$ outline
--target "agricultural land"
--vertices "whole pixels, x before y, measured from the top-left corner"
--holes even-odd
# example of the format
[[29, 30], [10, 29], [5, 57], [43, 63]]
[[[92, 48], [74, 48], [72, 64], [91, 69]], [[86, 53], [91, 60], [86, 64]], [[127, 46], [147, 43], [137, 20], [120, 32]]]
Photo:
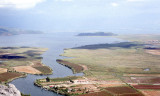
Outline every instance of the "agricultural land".
[[46, 66], [41, 62], [42, 58], [40, 55], [46, 51], [48, 49], [42, 48], [26, 47], [0, 47], [0, 82], [8, 82], [12, 80], [17, 78], [26, 76], [28, 74], [52, 74], [52, 69], [51, 69], [47, 66]]
[[[88, 45], [64, 50], [64, 54], [61, 56], [73, 57], [75, 58], [59, 59], [58, 58], [57, 62], [72, 69], [74, 73], [81, 72], [85, 74], [83, 77], [77, 77], [55, 78], [51, 78], [39, 79], [35, 81], [35, 84], [42, 87], [55, 92], [69, 96], [73, 96], [77, 95], [82, 96], [160, 96], [160, 65], [159, 67], [160, 61], [160, 50], [158, 37], [155, 35], [147, 35], [144, 40], [141, 36], [135, 43], [134, 36], [130, 38], [133, 42], [124, 42], [109, 44], [102, 44]], [[129, 38], [127, 36], [124, 38]]]

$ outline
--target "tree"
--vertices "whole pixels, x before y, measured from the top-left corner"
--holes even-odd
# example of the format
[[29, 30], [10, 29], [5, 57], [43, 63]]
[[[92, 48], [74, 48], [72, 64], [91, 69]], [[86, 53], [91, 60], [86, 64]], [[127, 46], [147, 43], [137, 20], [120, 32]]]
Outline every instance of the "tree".
[[75, 89], [72, 89], [71, 92], [75, 92]]
[[50, 78], [48, 76], [46, 79], [46, 82], [50, 82]]

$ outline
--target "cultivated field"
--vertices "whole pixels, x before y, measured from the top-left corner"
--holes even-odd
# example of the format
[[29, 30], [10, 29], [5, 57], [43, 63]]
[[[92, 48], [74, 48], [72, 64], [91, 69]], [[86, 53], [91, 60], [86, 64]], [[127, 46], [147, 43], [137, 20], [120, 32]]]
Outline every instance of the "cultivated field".
[[[18, 75], [22, 73], [37, 74], [52, 74], [52, 70], [47, 66], [46, 66], [41, 63], [42, 57], [40, 55], [44, 53], [47, 49], [45, 48], [23, 47], [0, 47], [0, 72], [1, 78], [0, 82], [5, 80], [8, 81], [7, 79], [12, 79], [12, 78], [17, 77], [21, 77]], [[9, 78], [8, 77], [6, 78], [2, 76], [6, 76], [3, 74], [10, 74], [8, 75], [9, 77], [11, 73], [12, 75], [13, 73], [13, 77]], [[4, 78], [2, 79], [5, 79], [3, 80], [1, 79]]]
[[96, 92], [87, 94], [79, 95], [80, 96], [114, 96], [112, 95], [111, 94], [106, 92], [107, 91], [102, 91], [100, 92]]
[[40, 74], [42, 73], [38, 70], [30, 66], [20, 66], [16, 67], [13, 67], [16, 71], [21, 72], [23, 72], [31, 74]]
[[160, 90], [141, 90], [142, 93], [146, 96], [160, 96]]
[[2, 82], [6, 82], [10, 81], [19, 77], [23, 77], [24, 75], [25, 74], [14, 72], [4, 72], [6, 73], [1, 73], [0, 76], [0, 81]]

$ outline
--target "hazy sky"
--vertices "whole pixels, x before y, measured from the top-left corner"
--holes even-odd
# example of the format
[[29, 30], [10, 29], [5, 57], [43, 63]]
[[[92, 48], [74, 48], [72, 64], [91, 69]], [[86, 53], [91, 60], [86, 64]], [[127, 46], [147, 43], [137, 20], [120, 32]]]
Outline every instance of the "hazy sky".
[[160, 29], [160, 0], [0, 0], [0, 26], [14, 27], [18, 28], [40, 30], [47, 32], [83, 32], [100, 31], [120, 33], [127, 33], [125, 32], [134, 33], [158, 33]]

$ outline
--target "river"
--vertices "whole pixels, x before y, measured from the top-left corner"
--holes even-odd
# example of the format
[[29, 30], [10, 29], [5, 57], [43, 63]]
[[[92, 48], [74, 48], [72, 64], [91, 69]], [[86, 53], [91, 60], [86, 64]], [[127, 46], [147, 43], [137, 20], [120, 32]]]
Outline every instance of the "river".
[[10, 83], [14, 84], [21, 92], [25, 94], [29, 94], [32, 96], [62, 96], [55, 93], [51, 92], [48, 91], [35, 86], [34, 87], [34, 82], [36, 79], [45, 78], [48, 76], [53, 78], [60, 77], [73, 76], [73, 75], [77, 76], [81, 76], [84, 74], [82, 73], [73, 74], [72, 70], [66, 67], [61, 65], [56, 62], [56, 59], [67, 58], [65, 57], [58, 56], [63, 53], [63, 49], [66, 48], [78, 47], [79, 46], [91, 44], [108, 43], [110, 43], [119, 42], [123, 40], [109, 37], [80, 37], [76, 36], [75, 37], [76, 33], [47, 33], [45, 34], [26, 34], [10, 36], [1, 36], [0, 41], [0, 46], [3, 47], [17, 47], [22, 46], [39, 47], [48, 48], [48, 52], [47, 50], [43, 55], [42, 54], [43, 60], [42, 62], [53, 69], [53, 74], [51, 75], [39, 76], [41, 75], [28, 75], [27, 77], [14, 80], [11, 82]]

